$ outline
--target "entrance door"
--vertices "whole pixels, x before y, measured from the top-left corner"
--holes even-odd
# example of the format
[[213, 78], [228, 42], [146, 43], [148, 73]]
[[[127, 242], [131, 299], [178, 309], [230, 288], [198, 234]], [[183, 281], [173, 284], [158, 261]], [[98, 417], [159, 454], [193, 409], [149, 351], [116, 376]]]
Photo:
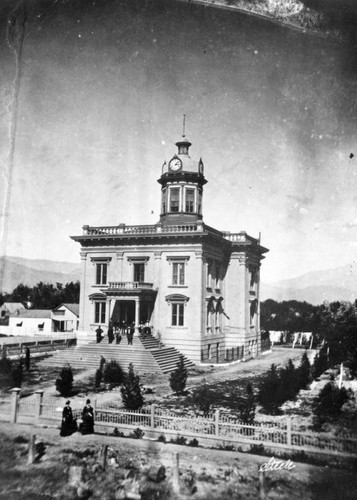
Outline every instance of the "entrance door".
[[112, 314], [111, 319], [113, 322], [120, 322], [120, 325], [124, 320], [127, 325], [135, 322], [135, 301], [120, 300], [116, 300], [115, 303]]

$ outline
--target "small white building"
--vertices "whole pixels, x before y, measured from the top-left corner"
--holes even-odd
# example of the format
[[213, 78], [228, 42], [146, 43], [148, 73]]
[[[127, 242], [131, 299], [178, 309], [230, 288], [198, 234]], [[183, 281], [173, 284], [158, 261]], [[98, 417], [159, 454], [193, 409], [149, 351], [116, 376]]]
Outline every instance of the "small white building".
[[11, 335], [18, 336], [31, 336], [38, 333], [45, 334], [50, 334], [52, 330], [52, 310], [32, 309], [27, 310], [25, 309], [19, 312], [17, 316], [11, 316], [9, 319], [9, 326], [8, 330]]
[[78, 329], [79, 321], [79, 304], [73, 303], [64, 303], [59, 306], [52, 311], [52, 332], [72, 332]]
[[25, 308], [23, 304], [19, 302], [4, 302], [0, 307], [0, 318], [3, 319], [9, 318], [10, 316], [14, 316], [18, 315], [21, 311], [25, 310]]

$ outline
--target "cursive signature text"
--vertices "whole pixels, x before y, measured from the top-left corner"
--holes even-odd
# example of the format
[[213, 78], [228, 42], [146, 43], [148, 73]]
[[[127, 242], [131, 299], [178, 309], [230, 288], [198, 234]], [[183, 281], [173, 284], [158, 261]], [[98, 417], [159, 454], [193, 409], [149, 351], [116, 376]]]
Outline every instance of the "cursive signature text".
[[291, 470], [295, 467], [294, 463], [290, 460], [285, 461], [281, 460], [277, 460], [273, 457], [271, 457], [269, 461], [264, 463], [260, 466], [259, 471], [266, 472], [264, 471], [281, 470]]

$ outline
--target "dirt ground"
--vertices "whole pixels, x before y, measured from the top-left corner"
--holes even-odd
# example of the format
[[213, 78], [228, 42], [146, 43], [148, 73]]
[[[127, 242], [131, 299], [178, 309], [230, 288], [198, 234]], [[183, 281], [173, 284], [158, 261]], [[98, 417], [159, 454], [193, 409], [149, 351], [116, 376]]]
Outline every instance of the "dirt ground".
[[[0, 500], [41, 500], [77, 498], [88, 498], [106, 500], [113, 500], [130, 497], [123, 496], [123, 484], [138, 491], [142, 500], [169, 500], [191, 498], [195, 500], [255, 499], [262, 498], [259, 491], [258, 468], [270, 458], [236, 452], [198, 448], [193, 448], [143, 439], [139, 440], [98, 435], [81, 436], [78, 432], [68, 437], [60, 437], [58, 428], [34, 428], [26, 426], [3, 424], [1, 428], [0, 455]], [[294, 468], [290, 470], [270, 471], [266, 473], [266, 499], [347, 500], [357, 498], [357, 476], [350, 465], [340, 469], [334, 469], [328, 466], [321, 467], [294, 462]], [[31, 465], [27, 465], [28, 443], [32, 432], [36, 432], [36, 441], [42, 441], [46, 448], [42, 458]], [[174, 453], [179, 453], [180, 475], [180, 494], [175, 494], [172, 489], [172, 466]], [[83, 480], [81, 488], [71, 488], [69, 484], [70, 468], [74, 465], [83, 469]], [[150, 467], [164, 465], [166, 478], [158, 484], [148, 480], [147, 473]], [[102, 458], [99, 452], [105, 443], [108, 447], [108, 464], [105, 471], [101, 468]], [[128, 475], [132, 478], [123, 480]]]

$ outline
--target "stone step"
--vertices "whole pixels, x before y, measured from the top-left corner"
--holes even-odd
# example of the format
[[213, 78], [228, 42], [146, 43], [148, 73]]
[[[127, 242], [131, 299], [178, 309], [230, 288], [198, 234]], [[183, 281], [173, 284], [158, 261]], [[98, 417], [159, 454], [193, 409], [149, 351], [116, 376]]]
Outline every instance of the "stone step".
[[[133, 345], [128, 345], [126, 338], [124, 336], [120, 344], [109, 344], [106, 337], [100, 343], [92, 342], [86, 345], [70, 348], [65, 351], [58, 351], [51, 357], [47, 358], [39, 363], [42, 366], [61, 366], [68, 363], [74, 368], [84, 368], [96, 370], [99, 366], [102, 355], [107, 361], [114, 359], [122, 366], [124, 370], [127, 370], [130, 363], [133, 363], [135, 371], [152, 373], [157, 372], [168, 373], [176, 369], [180, 359], [181, 353], [173, 347], [166, 347], [150, 335], [143, 337], [133, 336]], [[193, 367], [195, 364], [184, 356], [184, 366], [187, 368]]]

